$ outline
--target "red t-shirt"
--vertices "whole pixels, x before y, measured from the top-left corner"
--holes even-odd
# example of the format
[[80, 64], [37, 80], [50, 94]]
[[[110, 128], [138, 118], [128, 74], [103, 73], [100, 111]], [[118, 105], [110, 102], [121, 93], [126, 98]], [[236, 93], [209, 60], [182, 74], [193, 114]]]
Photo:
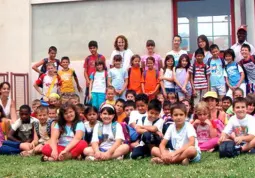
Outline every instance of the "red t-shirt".
[[105, 57], [103, 55], [99, 54], [95, 55], [97, 56], [91, 55], [90, 55], [87, 57], [86, 58], [84, 62], [84, 69], [86, 69], [88, 77], [90, 77], [91, 73], [94, 72], [94, 73], [96, 72], [95, 61], [99, 59], [103, 60], [105, 63]]

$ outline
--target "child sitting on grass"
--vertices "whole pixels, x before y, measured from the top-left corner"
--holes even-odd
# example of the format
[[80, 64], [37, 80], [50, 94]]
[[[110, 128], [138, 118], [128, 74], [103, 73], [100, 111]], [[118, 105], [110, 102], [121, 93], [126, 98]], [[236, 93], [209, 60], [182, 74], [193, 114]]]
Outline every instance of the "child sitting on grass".
[[135, 129], [136, 129], [137, 133], [141, 135], [141, 137], [139, 141], [139, 145], [136, 146], [133, 150], [130, 156], [132, 159], [136, 159], [140, 157], [150, 156], [151, 149], [155, 146], [159, 146], [161, 139], [163, 138], [162, 129], [164, 120], [160, 118], [161, 106], [161, 102], [156, 99], [153, 100], [152, 99], [148, 106], [148, 115], [139, 119], [137, 122]]
[[230, 139], [234, 141], [236, 144], [241, 146], [241, 152], [245, 152], [249, 151], [253, 148], [255, 147], [255, 138], [254, 140], [255, 132], [255, 122], [254, 117], [248, 114], [247, 113], [247, 102], [245, 98], [239, 97], [235, 99], [233, 103], [233, 107], [235, 114], [235, 115], [231, 117], [228, 123], [224, 129], [219, 140], [219, 144]]
[[225, 113], [226, 113], [226, 112], [229, 108], [229, 106], [230, 108], [232, 104], [232, 100], [231, 97], [227, 96], [224, 96], [222, 99], [222, 108]]
[[47, 133], [48, 125], [50, 128], [50, 125], [47, 124], [48, 120], [48, 108], [44, 106], [39, 106], [36, 110], [36, 114], [37, 118], [39, 121], [39, 123], [36, 123], [35, 126], [36, 133], [39, 140], [38, 139], [38, 143], [35, 143], [35, 147], [28, 151], [25, 151], [21, 152], [21, 156], [30, 156], [36, 154], [40, 154], [42, 151], [43, 145], [48, 142], [50, 138], [48, 132]]
[[127, 90], [126, 93], [126, 99], [127, 101], [130, 100], [134, 102], [135, 102], [136, 92], [133, 90]]
[[86, 121], [84, 121], [85, 129], [85, 140], [89, 145], [91, 142], [93, 132], [93, 130], [95, 126], [98, 122], [97, 120], [98, 118], [98, 112], [97, 108], [93, 106], [90, 106], [86, 108], [84, 112], [85, 118], [86, 116]]
[[42, 150], [43, 155], [42, 160], [43, 161], [61, 161], [73, 158], [78, 158], [82, 153], [84, 149], [87, 145], [86, 141], [82, 140], [84, 136], [85, 130], [84, 123], [79, 120], [79, 116], [76, 110], [74, 105], [64, 105], [60, 108], [59, 115], [59, 119], [55, 125], [53, 130], [52, 131], [50, 142], [43, 147]]
[[[159, 148], [155, 146], [150, 153], [155, 157], [150, 160], [154, 163], [163, 164], [176, 164], [181, 163], [184, 165], [189, 164], [189, 162], [199, 162], [201, 158], [201, 152], [198, 146], [197, 136], [195, 130], [191, 124], [185, 121], [187, 114], [187, 109], [183, 103], [175, 103], [171, 108], [171, 115], [174, 121], [174, 124], [170, 125], [163, 139], [160, 144]], [[166, 148], [167, 142], [171, 139], [172, 148], [168, 149]]]
[[215, 150], [213, 149], [217, 146], [219, 138], [220, 135], [217, 135], [217, 123], [213, 122], [216, 120], [211, 120], [210, 116], [210, 112], [209, 108], [205, 102], [203, 101], [202, 101], [196, 105], [195, 108], [195, 112], [196, 118], [194, 122], [193, 121], [193, 125], [195, 129], [197, 134], [198, 144], [202, 152], [203, 151], [207, 151], [211, 152]]
[[92, 146], [90, 147], [85, 148], [83, 152], [86, 157], [87, 155], [86, 160], [96, 160], [101, 161], [113, 159], [123, 159], [123, 156], [129, 152], [129, 145], [125, 144], [123, 144], [124, 139], [125, 140], [121, 125], [120, 124], [116, 122], [117, 116], [116, 112], [113, 106], [108, 104], [106, 104], [101, 107], [100, 114], [100, 118], [102, 122], [97, 123], [94, 128], [91, 142]]
[[117, 122], [121, 123], [122, 122], [123, 122], [126, 117], [126, 115], [124, 111], [125, 100], [124, 100], [120, 98], [118, 99], [117, 100], [115, 104], [115, 108], [117, 116]]
[[36, 118], [30, 117], [31, 113], [31, 108], [27, 105], [22, 105], [19, 109], [19, 114], [20, 118], [13, 123], [15, 124], [12, 124], [11, 129], [8, 135], [8, 140], [14, 142], [13, 147], [16, 148], [20, 148], [22, 152], [23, 151], [28, 151], [34, 148], [38, 141], [38, 138], [35, 129], [35, 124], [38, 124], [38, 120]]
[[135, 102], [131, 101], [132, 100], [127, 100], [124, 105], [124, 111], [126, 115], [126, 119], [125, 117], [124, 121], [127, 125], [128, 124], [130, 119], [130, 116], [131, 112], [135, 110], [136, 108]]

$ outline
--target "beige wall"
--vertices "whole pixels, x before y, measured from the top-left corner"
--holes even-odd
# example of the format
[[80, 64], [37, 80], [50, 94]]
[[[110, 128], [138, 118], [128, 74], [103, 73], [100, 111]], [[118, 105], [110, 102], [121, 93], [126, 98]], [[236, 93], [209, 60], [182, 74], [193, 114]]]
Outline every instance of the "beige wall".
[[26, 73], [30, 71], [30, 7], [29, 0], [1, 0], [0, 3], [0, 52], [1, 56], [0, 59], [1, 61], [0, 72], [13, 72]]

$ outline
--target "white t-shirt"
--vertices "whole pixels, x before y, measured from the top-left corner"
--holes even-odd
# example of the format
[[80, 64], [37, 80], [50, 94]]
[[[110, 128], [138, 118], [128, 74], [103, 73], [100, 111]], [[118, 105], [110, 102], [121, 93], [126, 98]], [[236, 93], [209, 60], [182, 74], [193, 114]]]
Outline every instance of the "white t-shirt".
[[[107, 150], [111, 148], [114, 143], [115, 143], [116, 139], [120, 139], [124, 141], [125, 140], [123, 132], [122, 127], [118, 122], [116, 125], [116, 131], [115, 138], [112, 130], [112, 123], [111, 123], [107, 125], [103, 125], [103, 130], [102, 132], [104, 139], [100, 145], [98, 146], [101, 148], [105, 150]], [[95, 142], [99, 142], [98, 135], [99, 123], [97, 123], [94, 128], [93, 132], [92, 139], [91, 143]]]
[[[173, 74], [173, 71], [167, 68], [165, 72], [165, 74], [164, 71], [165, 70], [161, 69], [164, 74], [163, 77], [164, 76], [166, 78], [172, 78]], [[164, 87], [167, 88], [175, 88], [175, 86], [173, 82], [170, 82], [166, 80], [163, 80], [164, 84]]]
[[241, 53], [241, 46], [244, 44], [248, 44], [250, 46], [251, 50], [250, 54], [252, 55], [255, 54], [255, 50], [253, 46], [254, 45], [252, 45], [246, 41], [245, 40], [243, 44], [239, 44], [238, 42], [232, 46], [231, 45], [231, 49], [233, 49], [235, 53], [236, 58], [235, 59], [235, 60], [237, 63], [243, 59], [243, 57]]
[[126, 49], [128, 50], [120, 51], [114, 50], [111, 55], [110, 60], [110, 64], [113, 65], [113, 59], [115, 55], [121, 55], [122, 57], [122, 65], [125, 70], [127, 70], [130, 66], [130, 60], [133, 55], [133, 53], [130, 49]]
[[131, 111], [130, 115], [129, 124], [128, 122], [129, 125], [133, 123], [136, 123], [137, 121], [138, 120], [145, 116], [147, 116], [147, 112], [143, 114], [141, 114], [136, 110], [132, 111]]
[[165, 55], [173, 55], [175, 62], [175, 66], [177, 66], [179, 59], [182, 54], [187, 54], [187, 51], [183, 50], [181, 50], [178, 52], [177, 52], [173, 50], [172, 50]]
[[[92, 129], [89, 123], [89, 121], [85, 121], [87, 122], [84, 122], [85, 129], [87, 133], [91, 133], [93, 131], [93, 127]], [[98, 123], [98, 121], [95, 122]]]
[[229, 120], [228, 123], [224, 129], [223, 132], [229, 135], [231, 135], [233, 131], [237, 137], [240, 136], [251, 134], [251, 135], [255, 135], [255, 118], [252, 116], [248, 114], [247, 114], [244, 119], [239, 119], [235, 116], [237, 115], [232, 116]]
[[148, 120], [148, 119], [147, 115], [146, 118], [145, 118], [143, 123], [142, 118], [139, 119], [137, 123], [138, 126], [156, 126], [158, 130], [158, 131], [162, 132], [162, 131], [164, 120], [160, 118], [161, 119], [158, 119], [153, 125], [153, 122]]
[[171, 124], [168, 128], [164, 136], [164, 139], [169, 140], [171, 139], [172, 147], [173, 145], [174, 150], [170, 150], [173, 151], [177, 150], [181, 148], [186, 144], [189, 142], [189, 138], [194, 136], [195, 138], [195, 147], [198, 152], [200, 152], [200, 148], [198, 146], [198, 142], [196, 132], [194, 128], [191, 123], [186, 122], [185, 123], [182, 129], [178, 131], [177, 132], [175, 123]]
[[92, 92], [101, 93], [105, 93], [106, 91], [106, 77], [107, 77], [105, 73], [105, 71], [99, 72], [98, 71], [94, 73], [94, 74], [95, 75], [91, 74], [90, 79], [94, 80], [93, 81], [92, 90]]

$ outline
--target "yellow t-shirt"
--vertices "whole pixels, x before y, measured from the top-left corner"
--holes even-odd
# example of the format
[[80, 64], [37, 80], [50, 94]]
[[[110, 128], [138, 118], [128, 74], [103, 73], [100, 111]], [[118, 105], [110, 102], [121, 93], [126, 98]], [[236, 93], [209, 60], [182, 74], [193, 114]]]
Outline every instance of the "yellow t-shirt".
[[63, 70], [58, 71], [58, 73], [61, 79], [62, 83], [62, 86], [61, 84], [60, 89], [61, 93], [71, 93], [75, 92], [75, 88], [73, 82], [73, 77], [77, 76], [76, 75], [74, 70], [72, 69], [68, 69], [67, 71], [63, 71]]

